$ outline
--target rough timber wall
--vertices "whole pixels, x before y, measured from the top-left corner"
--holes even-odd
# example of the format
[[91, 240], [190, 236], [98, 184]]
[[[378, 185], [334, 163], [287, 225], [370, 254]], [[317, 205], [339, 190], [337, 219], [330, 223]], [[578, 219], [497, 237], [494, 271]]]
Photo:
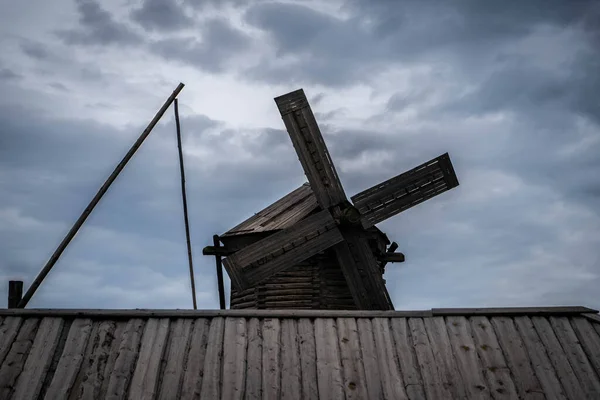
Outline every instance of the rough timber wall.
[[324, 255], [314, 257], [285, 271], [276, 274], [263, 283], [249, 289], [239, 292], [233, 289], [231, 293], [231, 309], [331, 309], [354, 310], [356, 306], [349, 290], [344, 276], [338, 264], [332, 251], [327, 251]]
[[593, 320], [598, 316], [573, 313], [552, 314], [530, 309], [521, 313], [478, 312], [433, 310], [428, 312], [327, 312], [311, 313], [295, 311], [253, 313], [236, 312], [126, 311], [54, 311], [18, 314], [4, 311], [0, 323], [0, 399], [123, 399], [244, 399], [465, 399], [600, 399], [600, 323]]

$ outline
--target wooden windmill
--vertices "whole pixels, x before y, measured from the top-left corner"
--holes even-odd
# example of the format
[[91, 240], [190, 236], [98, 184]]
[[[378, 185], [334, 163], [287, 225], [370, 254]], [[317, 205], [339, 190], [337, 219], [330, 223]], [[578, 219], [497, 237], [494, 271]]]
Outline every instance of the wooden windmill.
[[393, 306], [383, 278], [384, 267], [387, 262], [404, 261], [402, 253], [394, 253], [397, 247], [374, 225], [454, 187], [459, 184], [448, 154], [444, 154], [417, 167], [376, 185], [354, 196], [348, 201], [318, 126], [304, 92], [300, 89], [274, 99], [277, 105], [307, 178], [308, 182], [218, 238], [225, 246], [205, 248], [205, 255], [228, 256], [223, 262], [232, 282], [231, 308], [360, 309], [392, 310]]

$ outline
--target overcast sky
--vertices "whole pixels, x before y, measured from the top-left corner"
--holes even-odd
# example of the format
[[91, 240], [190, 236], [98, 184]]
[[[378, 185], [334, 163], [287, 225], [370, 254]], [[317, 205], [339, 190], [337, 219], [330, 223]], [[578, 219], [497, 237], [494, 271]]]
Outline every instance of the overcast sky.
[[[306, 179], [272, 98], [302, 87], [310, 100], [348, 197], [445, 152], [449, 152], [461, 185], [379, 225], [407, 256], [404, 264], [389, 264], [385, 275], [396, 309], [425, 309], [436, 307], [579, 305], [600, 308], [600, 3], [595, 1], [375, 1], [123, 0], [107, 2], [88, 0], [1, 1], [0, 9], [0, 303], [5, 305], [8, 279], [23, 279], [28, 286], [103, 182], [178, 83], [185, 82], [180, 103], [198, 301], [200, 308], [218, 308], [214, 259], [200, 254], [212, 239], [302, 184]], [[171, 109], [109, 191], [31, 301], [29, 307], [122, 308], [191, 308], [174, 120]]]

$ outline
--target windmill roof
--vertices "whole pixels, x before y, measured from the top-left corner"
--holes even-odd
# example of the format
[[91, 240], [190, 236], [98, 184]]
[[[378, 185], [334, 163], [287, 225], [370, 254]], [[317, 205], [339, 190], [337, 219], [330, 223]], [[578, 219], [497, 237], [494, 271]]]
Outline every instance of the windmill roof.
[[419, 399], [482, 398], [600, 398], [600, 319], [596, 311], [583, 307], [554, 307], [550, 308], [438, 309], [424, 311], [232, 310], [193, 311], [171, 310], [31, 310], [13, 309], [0, 311], [0, 398], [26, 399], [37, 398], [197, 398], [367, 398]]
[[309, 184], [306, 183], [301, 186], [254, 215], [225, 233], [221, 236], [231, 236], [281, 230], [291, 226], [307, 216], [319, 207]]

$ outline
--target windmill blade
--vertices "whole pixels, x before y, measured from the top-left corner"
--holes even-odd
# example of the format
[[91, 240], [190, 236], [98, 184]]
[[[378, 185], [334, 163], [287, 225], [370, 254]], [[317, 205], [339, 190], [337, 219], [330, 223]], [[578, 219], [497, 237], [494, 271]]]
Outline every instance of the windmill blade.
[[381, 310], [394, 310], [393, 305], [390, 298], [377, 261], [364, 235], [361, 231], [354, 228], [345, 228], [342, 232], [344, 241], [339, 243], [334, 246], [337, 258], [355, 303], [359, 309], [368, 310], [374, 309]]
[[278, 232], [248, 246], [226, 258], [223, 263], [231, 279], [234, 286], [237, 290], [244, 290], [265, 280], [277, 273], [285, 270], [327, 249], [344, 240], [334, 220], [328, 210], [323, 210], [297, 223], [291, 227]]
[[320, 206], [325, 209], [347, 200], [342, 186], [312, 111], [303, 90], [299, 90], [274, 98], [308, 180]]
[[352, 197], [352, 201], [362, 216], [362, 226], [367, 228], [420, 203], [459, 185], [457, 178], [448, 153], [446, 153], [415, 168], [379, 184]]

